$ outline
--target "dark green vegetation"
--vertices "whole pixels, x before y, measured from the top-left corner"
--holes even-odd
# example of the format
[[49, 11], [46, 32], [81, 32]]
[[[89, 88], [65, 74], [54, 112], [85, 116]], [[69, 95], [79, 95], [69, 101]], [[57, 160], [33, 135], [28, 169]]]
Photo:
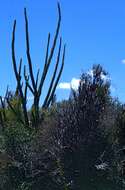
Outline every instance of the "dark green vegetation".
[[[26, 71], [25, 65], [23, 75], [21, 74], [22, 62], [21, 58], [18, 70], [17, 66], [15, 52], [15, 39], [16, 21], [14, 21], [12, 36], [12, 58], [14, 71], [17, 83], [15, 94], [8, 90], [4, 98], [0, 98], [1, 102], [0, 113], [0, 190], [63, 190], [110, 190], [114, 189], [119, 190], [125, 188], [125, 159], [125, 107], [118, 100], [111, 97], [110, 92], [110, 82], [108, 79], [108, 75], [100, 65], [93, 66], [91, 75], [87, 73], [82, 73], [78, 90], [76, 92], [72, 89], [68, 100], [60, 102], [55, 102], [55, 91], [63, 69], [65, 53], [65, 46], [64, 46], [61, 59], [61, 55], [62, 40], [60, 38], [55, 67], [53, 72], [48, 91], [42, 105], [40, 105], [40, 99], [42, 95], [44, 82], [56, 48], [58, 38], [61, 19], [60, 6], [58, 6], [59, 17], [55, 34], [51, 49], [49, 48], [50, 44], [50, 33], [48, 37], [47, 47], [44, 67], [41, 77], [37, 71], [36, 79], [34, 76], [30, 52], [27, 14], [25, 8], [26, 48], [26, 52], [29, 70], [29, 75]], [[27, 97], [28, 91], [32, 92], [34, 100], [31, 109], [27, 111]], [[61, 66], [57, 74], [60, 58]]]

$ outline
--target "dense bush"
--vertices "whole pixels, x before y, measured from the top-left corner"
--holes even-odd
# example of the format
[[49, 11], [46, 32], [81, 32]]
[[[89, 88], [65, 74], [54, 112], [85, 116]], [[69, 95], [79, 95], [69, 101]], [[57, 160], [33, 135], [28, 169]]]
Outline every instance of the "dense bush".
[[[30, 127], [28, 128], [23, 125], [16, 117], [11, 109], [9, 109], [7, 105], [4, 109], [7, 117], [6, 123], [0, 132], [0, 189], [5, 190], [32, 190], [38, 190], [42, 188], [46, 190], [54, 189], [61, 190], [92, 189], [97, 188], [102, 189], [124, 189], [124, 178], [125, 174], [124, 157], [124, 126], [125, 122], [124, 107], [119, 101], [112, 98], [110, 94], [110, 82], [107, 74], [100, 65], [94, 65], [90, 74], [85, 72], [81, 75], [79, 88], [76, 92], [72, 89], [69, 99], [61, 102], [54, 102], [49, 108], [40, 110], [40, 113], [44, 119], [40, 124], [38, 129]], [[12, 97], [11, 100], [17, 109], [16, 111], [20, 115], [20, 100], [17, 98]]]
[[[52, 132], [53, 136], [54, 148], [53, 150], [60, 159], [61, 163], [63, 167], [65, 177], [68, 184], [72, 184], [70, 186], [75, 189], [87, 188], [88, 185], [92, 188], [99, 187], [102, 189], [104, 186], [115, 187], [117, 183], [119, 186], [116, 188], [120, 188], [121, 178], [119, 178], [119, 167], [121, 164], [118, 160], [117, 155], [118, 147], [115, 142], [115, 136], [119, 136], [115, 133], [116, 127], [116, 123], [119, 121], [118, 116], [121, 112], [120, 113], [121, 106], [119, 102], [113, 99], [110, 95], [110, 82], [107, 74], [99, 64], [93, 67], [91, 74], [85, 73], [82, 74], [78, 91], [71, 90], [71, 95], [68, 101], [64, 101], [58, 104], [57, 105], [57, 111], [55, 119], [56, 121], [54, 129]], [[97, 170], [98, 166], [102, 166], [102, 170]]]

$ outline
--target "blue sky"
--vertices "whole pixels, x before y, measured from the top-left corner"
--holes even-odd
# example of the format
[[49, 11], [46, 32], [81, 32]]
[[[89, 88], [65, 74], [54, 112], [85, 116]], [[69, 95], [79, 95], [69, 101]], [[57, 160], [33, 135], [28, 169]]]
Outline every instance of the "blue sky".
[[[112, 83], [112, 92], [113, 96], [117, 96], [120, 100], [125, 102], [125, 30], [125, 0], [93, 0], [86, 0], [88, 1], [80, 0], [60, 0], [62, 16], [61, 30], [60, 33], [63, 39], [63, 43], [67, 43], [66, 57], [64, 70], [60, 82], [70, 83], [73, 79], [78, 79], [82, 71], [86, 71], [91, 68], [93, 64], [100, 64], [109, 72]], [[26, 64], [25, 43], [25, 34], [23, 8], [26, 7], [28, 15], [30, 32], [31, 50], [34, 72], [39, 68], [42, 70], [45, 52], [48, 31], [53, 35], [57, 19], [57, 0], [19, 0], [21, 1], [13, 0], [1, 0], [0, 13], [0, 81], [1, 95], [3, 95], [8, 84], [13, 91], [16, 83], [12, 67], [11, 54], [11, 44], [12, 28], [14, 19], [17, 20], [16, 43], [16, 48], [17, 62], [21, 56]], [[59, 99], [66, 98], [69, 93], [69, 89], [61, 89], [57, 88], [57, 98]], [[53, 67], [51, 67], [45, 87], [44, 94], [46, 91], [49, 80], [49, 77]]]

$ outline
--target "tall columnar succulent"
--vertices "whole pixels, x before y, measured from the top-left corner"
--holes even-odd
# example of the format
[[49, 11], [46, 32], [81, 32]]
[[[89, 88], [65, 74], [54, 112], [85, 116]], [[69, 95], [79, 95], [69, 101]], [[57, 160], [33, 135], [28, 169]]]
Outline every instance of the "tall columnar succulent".
[[[24, 73], [23, 71], [24, 80], [22, 83], [22, 76], [21, 72], [22, 68], [22, 57], [20, 60], [19, 67], [18, 69], [17, 64], [15, 52], [15, 41], [16, 23], [16, 19], [14, 22], [12, 36], [12, 59], [13, 67], [17, 83], [17, 89], [20, 100], [21, 98], [21, 103], [23, 112], [24, 120], [24, 124], [29, 127], [29, 120], [33, 121], [32, 125], [36, 126], [37, 128], [40, 120], [39, 107], [40, 109], [40, 98], [42, 94], [44, 84], [46, 79], [50, 64], [51, 64], [57, 44], [57, 39], [58, 41], [60, 27], [61, 19], [61, 12], [59, 2], [58, 4], [58, 21], [54, 37], [51, 48], [50, 47], [50, 38], [51, 36], [49, 32], [48, 37], [46, 52], [45, 61], [42, 74], [39, 78], [39, 69], [36, 76], [36, 79], [34, 75], [33, 68], [33, 66], [30, 51], [30, 44], [29, 33], [28, 20], [27, 15], [26, 8], [24, 9], [25, 23], [26, 44], [26, 52], [28, 63], [28, 65], [29, 71], [27, 75], [26, 66], [25, 64], [24, 67]], [[48, 90], [42, 105], [41, 107], [44, 108], [48, 108], [54, 96], [55, 92], [57, 86], [63, 70], [64, 65], [65, 53], [65, 44], [63, 48], [62, 58], [61, 57], [62, 44], [62, 40], [60, 36], [58, 51], [55, 66]], [[31, 118], [29, 118], [29, 117], [27, 109], [27, 95], [28, 89], [33, 95], [33, 101]], [[58, 74], [57, 72], [59, 65], [60, 60], [61, 59], [61, 64]]]

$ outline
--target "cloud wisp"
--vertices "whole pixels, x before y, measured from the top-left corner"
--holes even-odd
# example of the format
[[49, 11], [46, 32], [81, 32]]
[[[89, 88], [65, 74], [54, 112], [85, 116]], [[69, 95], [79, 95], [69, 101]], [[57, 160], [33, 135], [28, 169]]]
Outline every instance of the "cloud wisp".
[[71, 82], [63, 82], [59, 83], [58, 87], [56, 88], [61, 89], [70, 90], [71, 88], [75, 90], [77, 90], [80, 82], [80, 79], [74, 78], [72, 78]]
[[59, 83], [59, 84], [57, 88], [60, 89], [70, 89], [71, 87], [70, 83], [66, 82], [63, 82]]

